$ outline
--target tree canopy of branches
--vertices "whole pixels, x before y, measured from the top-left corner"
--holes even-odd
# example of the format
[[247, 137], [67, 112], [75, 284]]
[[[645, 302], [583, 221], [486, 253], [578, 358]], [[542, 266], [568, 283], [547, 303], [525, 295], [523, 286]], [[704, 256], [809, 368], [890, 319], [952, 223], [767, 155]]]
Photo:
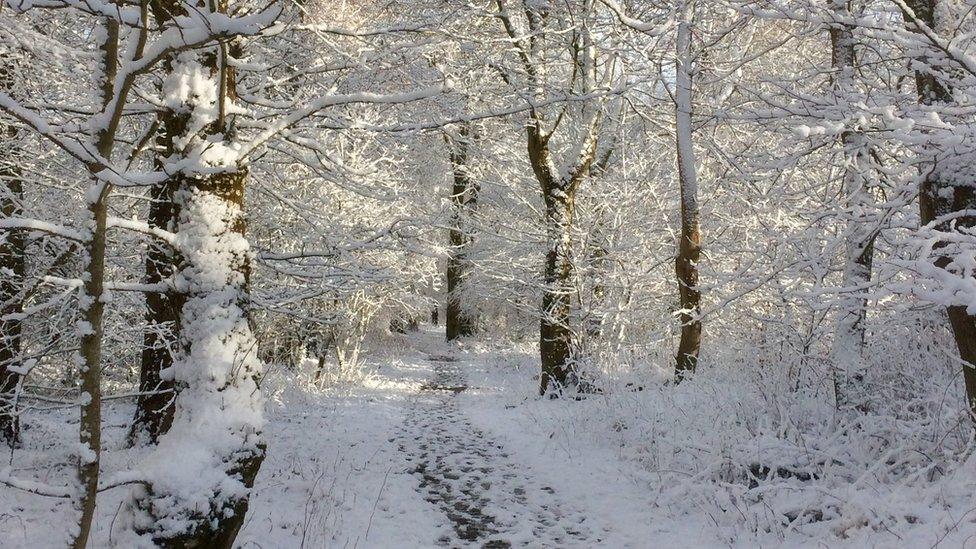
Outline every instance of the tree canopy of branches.
[[[124, 542], [171, 547], [233, 547], [248, 510], [251, 491], [267, 451], [264, 380], [312, 358], [311, 384], [322, 386], [361, 372], [364, 350], [445, 306], [446, 338], [460, 344], [477, 339], [531, 340], [538, 348], [538, 393], [555, 399], [615, 390], [614, 379], [654, 379], [678, 391], [715, 372], [730, 371], [786, 401], [829, 400], [840, 424], [873, 415], [905, 419], [906, 402], [920, 425], [951, 414], [954, 434], [970, 429], [976, 412], [976, 13], [970, 0], [518, 0], [349, 2], [222, 0], [0, 0], [0, 437], [14, 453], [24, 443], [24, 427], [50, 404], [78, 411], [69, 475], [42, 483], [0, 471], [5, 487], [69, 501], [78, 521], [67, 542], [78, 549], [95, 543], [97, 499], [105, 490], [129, 490], [119, 513]], [[103, 443], [103, 401], [130, 402], [124, 449]], [[109, 470], [104, 453], [146, 452], [132, 470]], [[937, 402], [940, 392], [951, 395], [950, 412]]]

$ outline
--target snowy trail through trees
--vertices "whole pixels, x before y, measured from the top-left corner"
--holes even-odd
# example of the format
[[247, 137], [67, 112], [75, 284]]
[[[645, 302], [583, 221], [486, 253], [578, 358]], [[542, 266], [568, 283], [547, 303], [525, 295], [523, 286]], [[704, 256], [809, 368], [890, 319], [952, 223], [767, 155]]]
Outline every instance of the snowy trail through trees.
[[534, 396], [533, 370], [514, 367], [510, 360], [535, 360], [520, 352], [507, 357], [478, 349], [444, 345], [443, 331], [431, 329], [410, 335], [387, 354], [369, 356], [371, 374], [363, 381], [342, 388], [308, 392], [291, 385], [276, 396], [269, 431], [274, 434], [266, 464], [256, 482], [255, 501], [241, 537], [241, 547], [482, 548], [571, 548], [612, 547], [626, 549], [646, 547], [649, 539], [665, 544], [674, 541], [673, 524], [648, 512], [648, 495], [630, 465], [585, 444], [578, 447], [584, 451], [566, 454], [562, 431], [550, 437], [546, 411], [561, 413], [561, 404]]
[[[651, 481], [636, 467], [595, 444], [578, 432], [553, 426], [571, 424], [570, 415], [588, 403], [542, 400], [534, 393], [535, 353], [445, 345], [441, 329], [427, 329], [390, 342], [384, 351], [369, 353], [364, 378], [321, 389], [309, 388], [308, 372], [277, 370], [278, 377], [267, 383], [269, 451], [255, 484], [250, 508], [235, 547], [358, 548], [575, 548], [606, 547], [633, 549], [700, 541], [698, 529], [677, 524], [652, 506]], [[20, 509], [24, 518], [0, 512], [0, 546], [11, 549], [61, 546], [65, 532], [43, 526], [53, 521], [69, 522], [70, 507], [58, 500], [0, 488], [0, 509]], [[71, 436], [62, 410], [33, 413], [24, 447], [16, 451], [12, 473], [37, 482], [58, 483]], [[122, 529], [114, 515], [127, 494], [126, 490], [107, 491], [98, 506], [92, 546], [110, 547]], [[106, 408], [107, 429], [106, 446], [122, 448], [132, 403], [113, 399]], [[110, 470], [135, 469], [148, 451], [142, 447], [115, 452]], [[27, 475], [31, 469], [47, 473], [48, 477]]]
[[0, 0], [0, 549], [68, 548], [371, 549], [925, 548], [976, 547], [976, 0], [670, 0], [209, 1]]
[[399, 449], [405, 453], [426, 500], [440, 509], [450, 522], [453, 532], [437, 539], [439, 546], [499, 548], [543, 545], [552, 547], [587, 546], [602, 541], [590, 532], [586, 516], [560, 499], [556, 489], [533, 480], [532, 472], [512, 460], [503, 445], [471, 423], [457, 403], [457, 395], [467, 389], [465, 377], [455, 357], [438, 355], [430, 357], [434, 371], [433, 377], [421, 388], [398, 438]]

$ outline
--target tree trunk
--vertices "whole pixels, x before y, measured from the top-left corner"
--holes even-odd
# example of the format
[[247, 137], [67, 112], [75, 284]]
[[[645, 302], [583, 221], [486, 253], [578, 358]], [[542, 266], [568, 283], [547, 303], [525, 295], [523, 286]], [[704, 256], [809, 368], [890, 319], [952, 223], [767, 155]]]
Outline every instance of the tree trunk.
[[544, 271], [544, 282], [540, 329], [540, 355], [541, 361], [540, 394], [544, 394], [549, 390], [565, 387], [570, 383], [569, 374], [572, 339], [572, 331], [570, 325], [571, 298], [572, 292], [571, 275], [572, 269], [570, 253], [571, 245], [571, 232], [574, 210], [574, 195], [552, 183], [545, 191], [547, 240], [547, 247]]
[[[173, 418], [176, 388], [172, 376], [162, 376], [161, 372], [172, 368], [179, 343], [180, 315], [183, 303], [183, 295], [171, 289], [164, 292], [146, 293], [146, 323], [140, 368], [140, 390], [133, 422], [128, 437], [130, 445], [146, 442], [153, 444], [170, 428]], [[175, 232], [179, 213], [174, 194], [184, 183], [178, 174], [165, 182], [152, 188], [148, 222], [150, 226]], [[167, 109], [159, 115], [160, 131], [156, 138], [156, 170], [162, 170], [165, 159], [178, 152], [174, 144], [174, 138], [185, 134], [189, 113]], [[148, 243], [145, 267], [147, 284], [159, 283], [173, 276], [177, 272], [178, 255], [170, 246], [153, 239]], [[168, 25], [174, 17], [185, 14], [182, 4], [174, 0], [163, 0], [149, 3], [154, 17], [161, 27]], [[166, 60], [166, 70], [172, 70], [173, 58]]]
[[[573, 333], [570, 326], [571, 295], [573, 290], [571, 250], [575, 195], [596, 157], [604, 100], [587, 100], [580, 104], [581, 123], [578, 127], [583, 130], [576, 147], [569, 147], [571, 157], [564, 158], [563, 168], [556, 166], [550, 147], [550, 139], [561, 123], [565, 112], [556, 117], [550, 129], [544, 129], [545, 116], [543, 111], [531, 108], [525, 128], [529, 163], [540, 186], [545, 204], [546, 248], [540, 317], [540, 395], [577, 383], [570, 375]], [[543, 4], [524, 5], [525, 21], [532, 37], [528, 42], [514, 24], [504, 2], [499, 1], [497, 16], [519, 55], [532, 95], [541, 100], [546, 86], [545, 65], [537, 65], [541, 44], [546, 43], [546, 16]], [[582, 24], [569, 45], [573, 58], [573, 82], [584, 95], [594, 92], [597, 84], [597, 50], [587, 26]]]
[[[183, 295], [171, 288], [163, 292], [146, 293], [146, 323], [140, 369], [140, 394], [129, 439], [133, 445], [141, 440], [154, 444], [168, 429], [172, 422], [176, 390], [171, 376], [162, 376], [161, 372], [172, 367], [177, 350]], [[181, 178], [177, 175], [165, 182], [151, 188], [148, 225], [175, 232], [179, 213], [175, 200], [175, 194], [182, 184]], [[145, 267], [147, 284], [162, 282], [176, 275], [179, 256], [172, 247], [155, 239], [148, 241]], [[156, 139], [156, 168], [162, 171], [164, 159], [177, 152], [173, 141], [175, 137], [185, 133], [188, 115], [167, 110], [160, 114], [160, 132]], [[176, 7], [153, 3], [158, 20], [168, 21]]]
[[[155, 444], [160, 436], [167, 432], [172, 422], [175, 398], [172, 374], [164, 376], [160, 373], [172, 368], [178, 341], [182, 296], [174, 290], [146, 293], [146, 328], [141, 358], [139, 394], [135, 416], [129, 436], [130, 445], [143, 441]], [[153, 239], [148, 243], [146, 262], [146, 283], [155, 284], [171, 278], [177, 270], [178, 257], [169, 245]], [[172, 181], [152, 188], [149, 218], [149, 225], [171, 231], [175, 230], [178, 214], [174, 199], [174, 186]], [[169, 141], [169, 146], [162, 151], [172, 151], [172, 133], [167, 132], [160, 141]], [[173, 124], [163, 124], [167, 127]]]
[[[251, 488], [264, 458], [266, 447], [261, 433], [264, 404], [259, 385], [262, 366], [259, 360], [250, 309], [250, 247], [246, 238], [245, 195], [248, 171], [226, 155], [202, 172], [183, 172], [176, 196], [181, 264], [180, 277], [187, 287], [180, 315], [179, 350], [174, 362], [175, 384], [179, 389], [172, 426], [161, 438], [146, 468], [150, 484], [134, 498], [135, 530], [151, 537], [157, 546], [175, 548], [198, 547], [231, 549], [246, 516]], [[214, 103], [201, 102], [201, 94], [174, 95], [189, 116], [213, 117], [202, 131], [178, 136], [184, 146], [167, 161], [179, 164], [181, 157], [193, 157], [218, 143], [231, 151], [234, 145], [233, 104], [236, 99], [236, 76], [230, 58], [243, 59], [239, 42], [220, 43], [196, 51], [195, 60], [184, 52], [173, 64], [190, 63], [171, 68], [177, 75], [198, 65], [209, 70], [209, 81], [204, 78], [197, 85], [212, 85]], [[188, 479], [186, 469], [207, 473]], [[216, 10], [226, 14], [227, 2], [219, 2]]]
[[470, 309], [462, 305], [463, 290], [470, 273], [471, 265], [468, 259], [469, 248], [472, 242], [468, 220], [477, 204], [479, 188], [471, 179], [469, 163], [469, 141], [471, 132], [470, 123], [463, 123], [456, 139], [445, 136], [449, 150], [454, 179], [451, 198], [453, 207], [452, 224], [449, 235], [451, 247], [446, 273], [448, 294], [446, 309], [446, 337], [448, 341], [472, 335], [474, 330], [474, 319], [470, 313]]
[[[72, 541], [74, 549], [85, 549], [89, 537], [96, 505], [100, 465], [101, 439], [101, 346], [103, 331], [105, 261], [106, 257], [108, 203], [111, 187], [107, 182], [95, 180], [89, 194], [87, 232], [84, 244], [85, 259], [83, 291], [79, 297], [80, 319], [78, 331], [81, 335], [79, 354], [81, 366], [80, 421], [79, 427], [80, 449], [78, 468], [78, 477], [81, 493], [74, 505], [81, 511], [78, 534]], [[120, 30], [118, 21], [106, 17], [104, 38], [99, 48], [101, 58], [100, 87], [102, 107], [107, 108], [113, 99], [117, 73]], [[96, 132], [97, 149], [102, 157], [110, 160], [114, 143], [114, 132], [107, 125]]]
[[[19, 416], [16, 409], [16, 395], [20, 382], [22, 322], [19, 318], [7, 318], [23, 313], [23, 287], [26, 271], [25, 238], [23, 230], [0, 230], [0, 287], [0, 443], [6, 443], [12, 447], [20, 443], [20, 431]], [[13, 125], [0, 122], [0, 197], [0, 218], [21, 216], [23, 212], [23, 182], [21, 178], [20, 160], [15, 153], [19, 148], [17, 144], [17, 130]], [[8, 66], [0, 66], [0, 90], [9, 92], [13, 87], [13, 69]]]
[[680, 381], [696, 369], [701, 343], [702, 322], [698, 317], [700, 310], [699, 272], [698, 267], [701, 249], [700, 213], [698, 202], [697, 169], [693, 146], [692, 125], [692, 76], [691, 29], [694, 13], [694, 2], [688, 1], [684, 5], [677, 31], [675, 93], [676, 143], [680, 196], [681, 227], [676, 258], [676, 272], [679, 290], [681, 333], [676, 357], [675, 374], [676, 381]]
[[[249, 259], [244, 233], [243, 199], [247, 172], [242, 170], [189, 181], [188, 188], [181, 190], [179, 234], [185, 235], [194, 247], [181, 250], [187, 264], [181, 272], [190, 287], [182, 309], [181, 350], [175, 365], [180, 391], [171, 429], [160, 438], [157, 453], [170, 456], [188, 444], [196, 451], [213, 455], [207, 462], [222, 463], [224, 482], [214, 486], [211, 479], [200, 479], [200, 484], [190, 483], [189, 490], [210, 500], [209, 510], [197, 509], [191, 500], [183, 500], [172, 490], [187, 491], [178, 470], [163, 465], [138, 506], [150, 516], [143, 531], [151, 535], [159, 547], [232, 547], [248, 508], [248, 494], [264, 457], [265, 446], [259, 432], [262, 401], [258, 384], [260, 370], [249, 312]], [[171, 517], [190, 513], [190, 527], [180, 531], [168, 531], [165, 526]], [[236, 484], [240, 487], [228, 490], [226, 483]], [[202, 430], [198, 423], [205, 420], [207, 428]]]
[[81, 512], [80, 531], [73, 543], [76, 549], [85, 549], [95, 509], [100, 461], [101, 383], [101, 342], [103, 334], [103, 322], [104, 303], [101, 298], [104, 290], [104, 276], [106, 245], [107, 192], [103, 192], [99, 199], [89, 206], [89, 213], [94, 226], [85, 247], [87, 260], [84, 270], [86, 277], [84, 285], [84, 295], [80, 297], [82, 322], [79, 330], [82, 334], [79, 353], [82, 359], [80, 397], [81, 401], [80, 430], [81, 452], [79, 456], [78, 474], [83, 494], [78, 504]]
[[576, 191], [587, 174], [596, 154], [599, 119], [599, 110], [592, 110], [587, 126], [589, 132], [581, 144], [576, 162], [564, 176], [560, 174], [554, 163], [549, 146], [549, 136], [542, 133], [538, 118], [527, 125], [527, 146], [530, 163], [537, 180], [540, 184], [545, 205], [545, 222], [547, 237], [543, 281], [543, 291], [540, 322], [540, 394], [574, 385], [579, 381], [570, 376], [573, 339], [573, 332], [570, 324], [573, 268], [571, 253]]
[[[971, 212], [976, 211], [976, 181], [966, 179], [950, 167], [941, 165], [937, 157], [947, 151], [938, 151], [930, 147], [931, 159], [921, 169], [925, 175], [919, 190], [919, 200], [921, 224], [929, 224], [948, 214], [958, 213], [953, 226], [948, 223], [940, 224], [938, 229], [945, 232], [960, 232], [976, 228], [976, 216]], [[969, 314], [965, 306], [954, 305], [947, 307], [947, 313], [961, 359], [964, 363], [963, 372], [967, 403], [976, 421], [976, 316]], [[924, 70], [918, 70], [915, 75], [919, 103], [925, 106], [953, 106], [952, 91], [933, 74]], [[906, 0], [906, 4], [913, 10], [916, 17], [931, 29], [938, 30], [936, 18], [938, 0]], [[937, 258], [935, 265], [943, 270], [953, 261], [951, 257], [943, 255]], [[916, 26], [909, 22], [908, 27], [914, 31]], [[946, 243], [939, 243], [938, 248], [944, 248]]]
[[325, 370], [326, 356], [323, 349], [319, 351], [316, 373], [313, 382], [314, 386], [319, 386], [321, 377]]
[[[845, 289], [841, 295], [830, 359], [834, 374], [835, 397], [838, 407], [854, 408], [863, 406], [866, 392], [863, 386], [864, 372], [863, 355], [867, 306], [866, 286], [871, 282], [874, 232], [859, 215], [872, 202], [864, 172], [869, 168], [867, 158], [867, 144], [864, 136], [857, 129], [846, 129], [841, 135], [844, 163], [844, 171], [842, 189], [844, 204], [851, 210], [845, 233], [845, 252], [841, 286]], [[848, 25], [836, 25], [830, 29], [835, 96], [838, 103], [849, 103], [857, 92], [855, 81], [855, 41], [852, 27]], [[851, 17], [845, 0], [834, 0], [834, 10], [841, 17]]]

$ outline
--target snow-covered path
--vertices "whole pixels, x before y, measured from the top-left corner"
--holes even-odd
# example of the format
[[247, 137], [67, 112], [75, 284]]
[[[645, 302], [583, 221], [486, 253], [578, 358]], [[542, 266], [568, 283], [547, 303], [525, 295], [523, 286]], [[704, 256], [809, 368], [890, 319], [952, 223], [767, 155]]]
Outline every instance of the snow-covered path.
[[240, 539], [241, 547], [488, 547], [645, 547], [690, 540], [686, 535], [679, 538], [649, 517], [651, 507], [636, 470], [600, 450], [567, 453], [557, 437], [545, 436], [546, 420], [533, 412], [535, 406], [546, 408], [550, 404], [532, 398], [532, 373], [494, 363], [505, 359], [447, 346], [433, 330], [412, 337], [408, 349], [381, 363], [365, 385], [317, 395], [291, 390], [277, 396], [281, 403], [269, 424], [271, 451], [257, 482], [255, 500]]
[[[268, 455], [260, 471], [237, 547], [259, 549], [300, 548], [586, 548], [637, 549], [663, 547], [715, 548], [926, 547], [973, 547], [970, 475], [962, 471], [962, 481], [939, 489], [955, 506], [928, 504], [932, 511], [916, 529], [888, 536], [865, 527], [848, 540], [828, 529], [833, 523], [814, 522], [780, 531], [763, 530], [763, 525], [782, 520], [777, 514], [801, 504], [817, 510], [821, 500], [792, 496], [801, 489], [826, 490], [788, 477], [776, 485], [787, 494], [768, 508], [768, 523], [759, 523], [750, 513], [747, 484], [720, 486], [708, 467], [676, 475], [652, 457], [666, 454], [676, 432], [650, 391], [595, 395], [584, 400], [539, 398], [536, 392], [537, 359], [530, 343], [445, 345], [442, 332], [428, 330], [392, 340], [370, 353], [366, 378], [317, 390], [308, 388], [308, 372], [272, 371], [266, 382]], [[0, 548], [62, 547], [76, 515], [67, 502], [0, 487]], [[53, 485], [70, 476], [72, 434], [69, 411], [60, 408], [31, 416], [26, 447], [14, 453], [12, 474]], [[107, 457], [102, 472], [136, 470], [147, 448], [124, 449], [124, 437], [132, 412], [131, 403], [107, 400], [105, 422]], [[124, 526], [117, 515], [129, 490], [116, 488], [99, 496], [92, 547], [116, 547]], [[897, 491], [890, 506], [918, 510], [917, 489]], [[696, 400], [674, 409], [705, 410], [710, 402]], [[714, 453], [726, 446], [708, 447], [706, 437], [697, 449]], [[866, 508], [878, 502], [866, 499], [854, 502]], [[738, 490], [740, 500], [721, 499]], [[662, 443], [666, 452], [647, 448]]]
[[[274, 369], [266, 380], [268, 454], [256, 480], [250, 507], [236, 546], [244, 548], [393, 548], [486, 547], [581, 548], [712, 547], [720, 544], [701, 527], [702, 521], [674, 518], [653, 500], [659, 479], [615, 453], [614, 445], [595, 433], [605, 432], [586, 423], [594, 414], [596, 401], [544, 400], [536, 396], [535, 357], [531, 351], [478, 345], [446, 345], [441, 331], [429, 329], [393, 341], [369, 354], [366, 379], [317, 391], [308, 387], [308, 374]], [[9, 489], [0, 491], [0, 548], [63, 547], [67, 528], [50, 528], [51, 524], [71, 524], [74, 515], [67, 503]], [[13, 472], [27, 478], [27, 471], [45, 471], [49, 483], [70, 473], [64, 471], [72, 441], [67, 412], [61, 409], [31, 417], [30, 448], [17, 451]], [[102, 464], [105, 472], [136, 469], [147, 449], [124, 450], [125, 425], [132, 416], [131, 403], [110, 400], [106, 408], [106, 447], [120, 449]], [[118, 489], [105, 492], [98, 501], [92, 547], [112, 547], [123, 527], [116, 515], [129, 491]]]
[[530, 468], [514, 462], [502, 444], [471, 423], [458, 405], [458, 395], [467, 389], [465, 375], [454, 356], [432, 356], [434, 375], [415, 400], [399, 438], [399, 447], [413, 466], [408, 470], [419, 477], [419, 486], [428, 502], [438, 507], [450, 521], [454, 533], [442, 535], [437, 541], [439, 545], [455, 547], [469, 544], [489, 548], [538, 545], [557, 547], [598, 543], [602, 540], [590, 532], [586, 516], [566, 501], [561, 501], [555, 489], [538, 481]]

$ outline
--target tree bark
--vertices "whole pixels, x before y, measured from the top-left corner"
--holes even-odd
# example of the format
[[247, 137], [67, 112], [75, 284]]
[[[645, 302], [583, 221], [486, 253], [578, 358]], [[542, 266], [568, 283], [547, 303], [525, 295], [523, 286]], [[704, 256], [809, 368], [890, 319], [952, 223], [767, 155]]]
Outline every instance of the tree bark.
[[540, 395], [550, 390], [567, 387], [570, 383], [570, 361], [572, 353], [572, 332], [570, 321], [572, 286], [572, 264], [571, 251], [576, 192], [593, 159], [596, 150], [595, 125], [591, 126], [591, 138], [583, 146], [576, 169], [567, 177], [560, 177], [556, 170], [550, 151], [548, 137], [542, 134], [537, 122], [527, 125], [529, 159], [535, 175], [541, 186], [545, 207], [545, 222], [547, 238], [543, 278], [543, 291], [540, 322]]
[[[871, 282], [875, 232], [858, 216], [872, 201], [865, 172], [869, 169], [865, 136], [857, 130], [848, 128], [841, 135], [844, 163], [842, 190], [844, 204], [851, 210], [844, 235], [845, 241], [844, 265], [841, 285], [844, 289], [839, 301], [839, 308], [829, 360], [834, 372], [835, 397], [839, 408], [863, 408], [865, 398], [863, 353], [865, 341], [865, 323], [868, 301], [865, 288]], [[832, 51], [833, 87], [837, 103], [850, 104], [857, 91], [855, 80], [855, 45], [854, 30], [850, 25], [838, 24], [829, 30]], [[842, 18], [851, 16], [845, 0], [834, 0], [834, 11]]]
[[[175, 388], [172, 375], [163, 376], [162, 372], [172, 368], [178, 345], [183, 295], [171, 288], [165, 291], [146, 293], [146, 323], [140, 368], [140, 393], [132, 426], [129, 435], [130, 445], [142, 441], [154, 444], [171, 426], [174, 412]], [[150, 226], [174, 232], [179, 214], [174, 195], [180, 184], [179, 178], [175, 177], [152, 188], [148, 222]], [[176, 274], [179, 255], [167, 244], [153, 239], [148, 243], [145, 267], [147, 284], [162, 283]], [[162, 132], [157, 141], [160, 156], [165, 158], [174, 151], [173, 136], [180, 135], [185, 131], [186, 117], [169, 111], [162, 115]]]
[[320, 380], [323, 373], [324, 373], [326, 360], [327, 358], [323, 350], [319, 350], [319, 356], [318, 354], [316, 373], [313, 381], [313, 385], [320, 386]]
[[[182, 273], [190, 288], [183, 303], [179, 353], [174, 367], [180, 372], [175, 382], [181, 387], [171, 429], [158, 440], [157, 452], [167, 455], [188, 445], [211, 458], [195, 467], [221, 467], [225, 482], [214, 486], [209, 479], [200, 479], [199, 486], [182, 478], [179, 472], [165, 466], [152, 478], [146, 492], [136, 499], [135, 506], [145, 514], [136, 530], [151, 536], [156, 546], [167, 548], [207, 547], [231, 549], [244, 520], [249, 504], [249, 493], [264, 457], [266, 447], [253, 417], [260, 412], [262, 402], [258, 382], [260, 371], [250, 314], [249, 281], [249, 257], [244, 238], [246, 223], [243, 212], [247, 171], [242, 168], [236, 172], [224, 172], [201, 178], [188, 178], [186, 187], [179, 192], [181, 213], [178, 231], [196, 243], [182, 251], [185, 263]], [[170, 491], [174, 485], [211, 500], [208, 510]], [[166, 525], [177, 516], [190, 524], [178, 531], [167, 530]], [[231, 438], [238, 447], [228, 452]]]
[[[178, 340], [182, 296], [176, 291], [169, 290], [162, 292], [151, 292], [146, 295], [146, 327], [141, 358], [139, 396], [129, 438], [131, 445], [143, 441], [155, 444], [171, 425], [174, 411], [175, 391], [172, 374], [163, 377], [162, 372], [172, 368]], [[146, 283], [155, 284], [171, 278], [176, 272], [177, 256], [168, 245], [153, 240], [148, 243], [146, 262]], [[149, 225], [172, 231], [177, 217], [171, 184], [153, 187], [149, 218]]]
[[[179, 343], [179, 334], [183, 296], [172, 288], [164, 292], [153, 292], [146, 294], [145, 333], [140, 365], [140, 386], [134, 419], [128, 437], [131, 446], [142, 442], [157, 443], [160, 436], [167, 432], [172, 424], [176, 391], [172, 375], [162, 376], [162, 372], [172, 368]], [[184, 183], [179, 175], [174, 175], [165, 182], [151, 188], [148, 224], [169, 231], [175, 231], [179, 213], [174, 195]], [[172, 247], [153, 239], [148, 243], [145, 267], [145, 279], [148, 285], [165, 281], [176, 274], [179, 257]], [[189, 113], [178, 113], [168, 109], [159, 114], [160, 129], [156, 139], [156, 169], [162, 171], [164, 159], [177, 152], [173, 138], [185, 134]], [[174, 0], [159, 0], [148, 3], [159, 27], [165, 27], [171, 23], [174, 17], [186, 14], [182, 4]], [[165, 61], [165, 70], [172, 71], [173, 58]]]
[[[16, 395], [20, 382], [22, 320], [13, 317], [23, 312], [23, 287], [26, 272], [25, 231], [13, 230], [0, 230], [0, 443], [6, 443], [12, 447], [20, 444], [20, 429], [19, 416], [16, 409]], [[0, 219], [23, 215], [23, 184], [18, 156], [17, 131], [13, 124], [6, 124], [0, 121], [0, 138], [2, 142], [0, 161]], [[8, 92], [13, 89], [13, 66], [0, 64], [0, 90]]]
[[[171, 548], [206, 547], [231, 549], [246, 516], [251, 489], [267, 449], [261, 433], [263, 404], [259, 381], [262, 368], [257, 356], [250, 300], [250, 247], [246, 238], [245, 193], [249, 171], [232, 157], [221, 156], [204, 170], [181, 171], [177, 193], [180, 275], [186, 286], [180, 315], [179, 348], [173, 367], [178, 395], [170, 429], [160, 438], [147, 473], [149, 484], [133, 501], [135, 530], [152, 538], [155, 546]], [[236, 77], [232, 59], [244, 58], [239, 41], [228, 43], [214, 41], [191, 57], [184, 52], [169, 69], [176, 74], [202, 67], [209, 75], [203, 75], [199, 84], [212, 86], [214, 101], [201, 103], [200, 94], [177, 95], [173, 98], [182, 102], [180, 110], [189, 116], [212, 117], [201, 130], [178, 136], [181, 147], [166, 161], [178, 164], [182, 157], [197, 157], [204, 149], [216, 146], [233, 147], [235, 138], [233, 104], [236, 99]], [[171, 461], [186, 447], [194, 448], [187, 467], [208, 471], [199, 478], [188, 479]], [[227, 1], [217, 3], [216, 11], [227, 14]]]
[[470, 123], [462, 123], [456, 138], [445, 136], [449, 152], [453, 175], [452, 200], [453, 214], [449, 236], [451, 247], [446, 272], [448, 295], [446, 307], [446, 339], [450, 341], [473, 334], [475, 321], [469, 309], [462, 304], [464, 287], [470, 274], [471, 266], [468, 256], [470, 246], [473, 240], [468, 220], [477, 204], [479, 189], [477, 184], [472, 180], [468, 164], [471, 133]]
[[572, 268], [570, 252], [575, 193], [568, 189], [558, 189], [553, 181], [544, 192], [546, 211], [547, 247], [544, 269], [544, 283], [540, 327], [540, 352], [541, 362], [540, 395], [551, 389], [566, 387], [569, 383], [569, 364], [571, 356], [572, 332], [570, 325], [571, 297], [572, 293], [571, 276]]
[[83, 493], [78, 505], [81, 511], [80, 531], [73, 543], [76, 549], [86, 548], [95, 509], [100, 461], [101, 383], [101, 342], [103, 334], [103, 323], [104, 303], [101, 297], [104, 291], [104, 277], [106, 246], [107, 193], [103, 193], [97, 201], [89, 206], [89, 214], [93, 224], [92, 233], [85, 247], [87, 260], [84, 270], [86, 277], [83, 288], [81, 315], [82, 320], [80, 350], [83, 365], [81, 371], [80, 441], [82, 450], [79, 456], [78, 475]]
[[[919, 190], [920, 219], [923, 225], [929, 224], [948, 214], [958, 213], [954, 224], [942, 223], [936, 228], [945, 232], [960, 232], [976, 228], [976, 216], [971, 213], [976, 210], [976, 181], [960, 177], [956, 171], [939, 163], [939, 155], [948, 152], [929, 147], [930, 160], [921, 168], [924, 177]], [[976, 422], [976, 316], [969, 314], [965, 306], [953, 305], [947, 307], [947, 313], [960, 356], [964, 364], [963, 373], [967, 403], [973, 417]], [[925, 107], [944, 106], [949, 107], [953, 105], [951, 89], [929, 70], [921, 69], [916, 71], [915, 78], [919, 103]], [[931, 29], [938, 31], [936, 16], [939, 0], [905, 0], [908, 6], [919, 20]], [[943, 254], [937, 258], [935, 264], [940, 269], [946, 269], [953, 259]], [[910, 30], [919, 31], [908, 16], [905, 17]], [[940, 243], [936, 246], [943, 249], [946, 243]]]
[[[81, 452], [79, 456], [78, 475], [81, 493], [75, 504], [81, 512], [78, 535], [72, 541], [74, 549], [85, 549], [89, 537], [96, 505], [101, 449], [101, 349], [103, 330], [105, 262], [106, 256], [108, 200], [112, 188], [107, 182], [95, 180], [89, 194], [87, 235], [84, 243], [85, 259], [83, 291], [79, 298], [79, 304], [81, 321], [78, 328], [81, 338], [79, 351], [81, 366], [80, 420], [79, 431]], [[109, 106], [113, 98], [118, 66], [118, 53], [120, 33], [119, 23], [115, 19], [105, 18], [105, 37], [99, 47], [101, 57], [100, 92], [103, 111]], [[102, 157], [110, 159], [114, 143], [114, 129], [107, 124], [96, 132], [97, 149]]]
[[698, 265], [701, 249], [700, 209], [698, 203], [697, 169], [693, 146], [692, 123], [692, 72], [691, 31], [694, 13], [694, 1], [687, 1], [683, 7], [677, 30], [676, 51], [675, 104], [677, 166], [679, 179], [681, 227], [675, 265], [679, 292], [681, 332], [676, 358], [675, 379], [679, 382], [696, 369], [701, 345], [702, 322], [699, 318], [700, 308], [699, 274]]

